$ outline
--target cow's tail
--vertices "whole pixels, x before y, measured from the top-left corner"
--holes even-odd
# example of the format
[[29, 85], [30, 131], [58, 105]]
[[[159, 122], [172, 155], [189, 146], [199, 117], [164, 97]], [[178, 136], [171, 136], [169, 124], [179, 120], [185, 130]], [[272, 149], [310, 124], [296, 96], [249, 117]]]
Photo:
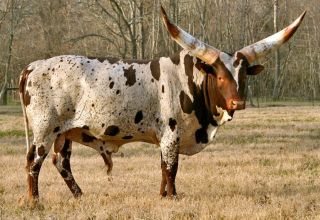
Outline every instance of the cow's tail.
[[27, 154], [30, 148], [29, 133], [29, 123], [28, 118], [26, 112], [26, 108], [25, 91], [26, 83], [29, 73], [33, 70], [29, 70], [27, 66], [21, 73], [19, 83], [19, 93], [22, 110], [24, 119], [25, 134], [27, 149]]

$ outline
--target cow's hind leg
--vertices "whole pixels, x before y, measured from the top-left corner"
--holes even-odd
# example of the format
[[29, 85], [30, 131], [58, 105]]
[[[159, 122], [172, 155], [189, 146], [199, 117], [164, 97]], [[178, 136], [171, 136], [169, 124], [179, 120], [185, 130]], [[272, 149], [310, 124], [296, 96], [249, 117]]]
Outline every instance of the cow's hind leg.
[[34, 201], [38, 200], [39, 196], [38, 183], [38, 179], [41, 167], [52, 145], [52, 141], [47, 141], [39, 144], [35, 142], [33, 144], [30, 148], [27, 154], [27, 166], [26, 164], [27, 178], [28, 190], [29, 200]]
[[108, 151], [108, 150], [101, 146], [100, 149], [100, 151], [96, 149], [96, 150], [101, 153], [100, 154], [102, 157], [107, 168], [107, 174], [110, 175], [113, 167], [112, 154], [112, 153]]
[[63, 178], [70, 190], [73, 194], [75, 198], [82, 196], [82, 192], [75, 180], [72, 173], [70, 164], [70, 160], [72, 149], [72, 141], [61, 136], [56, 139], [54, 146], [54, 151], [55, 151], [52, 157], [52, 161], [54, 165], [57, 169]]
[[112, 152], [113, 148], [117, 148], [119, 147], [115, 146], [109, 144], [104, 141], [98, 139], [90, 134], [87, 130], [79, 128], [74, 128], [65, 133], [66, 140], [67, 139], [68, 139], [92, 148], [96, 150], [102, 157], [107, 168], [107, 173], [110, 174], [113, 168], [112, 155], [111, 150]]

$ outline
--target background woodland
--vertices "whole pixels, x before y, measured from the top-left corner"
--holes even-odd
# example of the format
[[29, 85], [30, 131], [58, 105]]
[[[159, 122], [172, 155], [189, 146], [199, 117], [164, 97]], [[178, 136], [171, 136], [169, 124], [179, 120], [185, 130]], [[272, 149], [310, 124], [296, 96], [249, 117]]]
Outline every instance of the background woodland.
[[307, 9], [307, 14], [300, 28], [291, 40], [280, 49], [277, 59], [274, 52], [261, 62], [266, 68], [260, 76], [250, 77], [248, 83], [254, 97], [277, 100], [286, 99], [315, 101], [320, 99], [320, 0], [249, 0], [121, 0], [0, 0], [0, 96], [7, 87], [17, 87], [20, 72], [29, 63], [35, 60], [48, 58], [56, 55], [69, 54], [104, 57], [108, 56], [138, 59], [150, 59], [170, 55], [181, 49], [178, 45], [171, 40], [160, 19], [160, 3], [164, 6], [173, 21], [188, 32], [211, 45], [226, 52], [233, 52], [274, 33], [276, 29], [280, 30], [288, 25]]

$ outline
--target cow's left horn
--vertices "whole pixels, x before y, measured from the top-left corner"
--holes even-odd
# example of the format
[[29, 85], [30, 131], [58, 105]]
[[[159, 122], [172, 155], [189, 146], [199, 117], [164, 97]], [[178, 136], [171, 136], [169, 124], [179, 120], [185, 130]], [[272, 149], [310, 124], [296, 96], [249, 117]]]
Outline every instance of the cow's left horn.
[[162, 19], [165, 25], [173, 40], [174, 40], [181, 46], [185, 49], [190, 51], [192, 55], [196, 56], [197, 57], [208, 64], [212, 64], [215, 62], [219, 55], [220, 51], [213, 47], [197, 39], [174, 24], [170, 21], [165, 11], [161, 5], [161, 11]]
[[306, 13], [306, 11], [304, 11], [293, 23], [284, 29], [264, 39], [246, 47], [245, 47], [238, 51], [239, 52], [243, 54], [247, 59], [250, 64], [254, 62], [256, 60], [265, 56], [272, 51], [279, 48], [279, 47], [290, 39], [293, 35], [301, 23]]

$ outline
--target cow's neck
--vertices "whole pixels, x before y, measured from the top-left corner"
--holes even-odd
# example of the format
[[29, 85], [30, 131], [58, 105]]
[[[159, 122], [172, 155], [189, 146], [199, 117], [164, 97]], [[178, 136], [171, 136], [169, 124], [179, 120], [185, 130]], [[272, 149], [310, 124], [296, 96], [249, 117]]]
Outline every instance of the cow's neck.
[[[184, 55], [184, 64], [185, 72], [188, 77], [188, 86], [190, 94], [193, 96], [193, 106], [195, 113], [199, 123], [203, 127], [201, 128], [207, 129], [209, 125], [218, 126], [218, 123], [214, 119], [213, 115], [217, 113], [215, 109], [216, 103], [212, 96], [210, 95], [212, 91], [208, 88], [213, 88], [213, 79], [208, 79], [207, 76], [203, 77], [205, 73], [203, 73], [196, 68], [196, 62], [201, 62], [188, 54]], [[196, 78], [204, 78], [201, 83], [200, 81], [198, 85], [194, 82]]]

